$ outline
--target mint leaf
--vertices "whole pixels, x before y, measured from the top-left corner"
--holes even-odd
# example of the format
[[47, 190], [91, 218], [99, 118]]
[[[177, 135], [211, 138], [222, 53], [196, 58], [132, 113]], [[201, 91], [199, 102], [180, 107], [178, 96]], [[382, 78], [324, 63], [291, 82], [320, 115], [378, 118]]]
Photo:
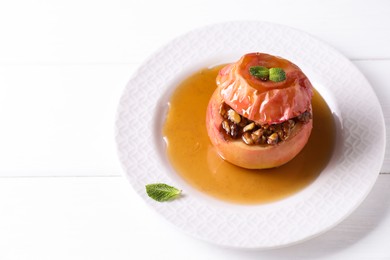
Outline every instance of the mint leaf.
[[249, 70], [250, 74], [255, 77], [263, 80], [267, 80], [269, 75], [269, 69], [265, 67], [261, 66], [253, 66], [249, 68]]
[[163, 183], [156, 183], [154, 184], [149, 184], [145, 186], [148, 196], [155, 200], [160, 202], [167, 201], [177, 198], [181, 193], [181, 190]]
[[269, 71], [269, 80], [276, 82], [280, 82], [285, 80], [286, 78], [286, 74], [284, 70], [280, 68], [270, 68]]

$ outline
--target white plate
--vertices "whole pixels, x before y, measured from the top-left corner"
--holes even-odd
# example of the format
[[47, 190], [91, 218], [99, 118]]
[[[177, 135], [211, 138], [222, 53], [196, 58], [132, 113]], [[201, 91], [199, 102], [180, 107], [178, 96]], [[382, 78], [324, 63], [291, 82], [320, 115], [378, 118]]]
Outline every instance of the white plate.
[[[369, 83], [350, 61], [328, 46], [307, 34], [284, 26], [260, 22], [231, 22], [211, 26], [193, 31], [172, 41], [154, 54], [142, 65], [129, 82], [120, 101], [116, 126], [118, 131], [116, 137], [120, 160], [126, 175], [132, 186], [141, 197], [167, 219], [185, 232], [200, 239], [220, 245], [241, 248], [274, 248], [293, 244], [310, 238], [330, 229], [347, 217], [364, 199], [377, 179], [384, 156], [385, 146], [385, 132], [384, 121], [380, 105]], [[328, 165], [314, 182], [302, 191], [283, 200], [268, 204], [249, 206], [232, 204], [217, 200], [201, 193], [190, 186], [174, 172], [167, 161], [161, 133], [169, 96], [180, 81], [201, 68], [235, 61], [242, 55], [251, 52], [265, 52], [289, 59], [300, 67], [311, 80], [313, 84], [327, 102], [333, 112], [337, 127], [337, 143], [333, 157]], [[182, 189], [185, 197], [167, 203], [158, 203], [146, 196], [145, 184], [161, 182], [173, 185]]]

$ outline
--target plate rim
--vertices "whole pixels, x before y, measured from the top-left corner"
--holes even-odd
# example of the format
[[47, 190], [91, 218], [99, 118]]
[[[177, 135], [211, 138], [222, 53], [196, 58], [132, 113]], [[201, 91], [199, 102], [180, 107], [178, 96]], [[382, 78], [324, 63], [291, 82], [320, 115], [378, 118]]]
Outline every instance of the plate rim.
[[[267, 245], [240, 245], [229, 243], [229, 241], [219, 242], [212, 241], [212, 239], [199, 235], [196, 230], [193, 232], [186, 230], [181, 226], [182, 231], [203, 240], [219, 245], [238, 248], [248, 248], [267, 249], [278, 248], [295, 244], [302, 242], [319, 235], [329, 230], [341, 222], [351, 214], [361, 203], [366, 197], [373, 186], [379, 174], [380, 168], [384, 158], [386, 137], [383, 113], [381, 109], [379, 101], [374, 92], [371, 86], [362, 73], [360, 73], [356, 66], [336, 50], [310, 35], [306, 33], [287, 26], [265, 22], [255, 21], [232, 21], [234, 22], [220, 23], [203, 27], [196, 29], [176, 38], [158, 50], [145, 61], [133, 75], [127, 84], [123, 92], [120, 102], [118, 106], [116, 124], [116, 139], [118, 155], [120, 159], [124, 174], [138, 194], [153, 208], [157, 210], [162, 215], [171, 222], [175, 223], [171, 218], [164, 213], [164, 207], [170, 209], [176, 205], [183, 206], [185, 199], [167, 204], [157, 204], [145, 196], [145, 192], [140, 187], [139, 183], [135, 182], [129, 171], [128, 162], [124, 157], [123, 150], [129, 146], [123, 146], [123, 110], [127, 108], [126, 103], [128, 99], [124, 98], [129, 90], [132, 86], [134, 78], [145, 72], [145, 65], [155, 60], [155, 55], [161, 54], [167, 48], [176, 42], [189, 37], [192, 38], [196, 35], [205, 31], [214, 29], [218, 27], [228, 28], [230, 25], [245, 26], [258, 26], [272, 28], [278, 27], [288, 31], [298, 35], [304, 35], [323, 47], [324, 48], [342, 59], [365, 80], [364, 84], [374, 95], [376, 106], [379, 106], [379, 117], [382, 119], [380, 124], [382, 127], [382, 139], [384, 142], [381, 153], [380, 163], [376, 177], [371, 179], [371, 183], [367, 187], [365, 194], [361, 195], [359, 201], [355, 201], [354, 207], [350, 208], [349, 212], [338, 218], [338, 220], [317, 232], [313, 233], [309, 236], [286, 243], [273, 244]], [[178, 76], [174, 79], [164, 83], [168, 85], [175, 81], [179, 81]], [[185, 76], [188, 72], [180, 71]], [[155, 128], [156, 122], [152, 122]], [[192, 69], [195, 71], [200, 67]], [[155, 109], [156, 111], [159, 107], [158, 105]]]

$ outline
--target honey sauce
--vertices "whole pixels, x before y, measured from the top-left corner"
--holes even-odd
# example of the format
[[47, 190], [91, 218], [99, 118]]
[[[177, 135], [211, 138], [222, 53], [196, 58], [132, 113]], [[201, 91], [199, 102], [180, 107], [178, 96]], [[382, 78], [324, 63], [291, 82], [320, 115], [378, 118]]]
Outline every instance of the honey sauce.
[[209, 195], [228, 202], [243, 204], [257, 204], [270, 202], [282, 199], [299, 191], [306, 187], [316, 179], [327, 164], [331, 157], [335, 142], [335, 126], [331, 111], [324, 100], [316, 90], [312, 99], [313, 117], [313, 129], [308, 142], [302, 151], [291, 161], [286, 164], [276, 168], [263, 170], [250, 170], [238, 167], [225, 161], [219, 156], [209, 140], [205, 124], [206, 109], [210, 98], [216, 87], [215, 79], [221, 66], [216, 67], [202, 70], [189, 77], [179, 85], [173, 94], [169, 102], [169, 111], [163, 129], [163, 136], [167, 143], [167, 155], [172, 166], [181, 177], [192, 186]]

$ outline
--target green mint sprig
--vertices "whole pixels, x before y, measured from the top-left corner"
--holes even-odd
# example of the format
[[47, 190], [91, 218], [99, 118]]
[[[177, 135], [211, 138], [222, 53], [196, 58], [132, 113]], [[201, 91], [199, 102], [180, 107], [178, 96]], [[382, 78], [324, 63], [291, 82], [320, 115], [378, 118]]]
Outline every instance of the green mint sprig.
[[251, 75], [255, 77], [263, 80], [267, 80], [269, 76], [269, 69], [265, 67], [261, 66], [253, 66], [249, 68], [250, 72]]
[[172, 186], [162, 183], [155, 183], [153, 184], [149, 184], [145, 186], [148, 196], [157, 201], [162, 202], [172, 200], [176, 198], [181, 194], [181, 190], [178, 189]]
[[280, 68], [270, 68], [269, 71], [269, 78], [271, 81], [278, 82], [284, 81], [286, 78], [286, 74], [284, 70]]
[[285, 71], [281, 68], [271, 68], [269, 69], [265, 67], [261, 66], [253, 66], [249, 68], [249, 70], [250, 74], [255, 77], [261, 80], [265, 81], [269, 80], [275, 82], [280, 82], [285, 80], [286, 79], [286, 75]]

